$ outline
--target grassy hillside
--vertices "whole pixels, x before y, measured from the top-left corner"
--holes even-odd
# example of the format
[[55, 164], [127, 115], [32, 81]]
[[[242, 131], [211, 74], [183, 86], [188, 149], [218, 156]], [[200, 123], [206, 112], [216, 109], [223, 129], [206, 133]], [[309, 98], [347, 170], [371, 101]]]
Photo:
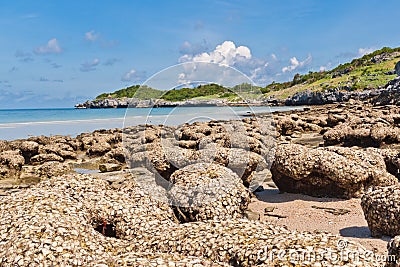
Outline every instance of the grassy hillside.
[[283, 99], [297, 92], [308, 90], [317, 91], [322, 91], [333, 88], [356, 91], [360, 90], [378, 88], [385, 85], [389, 81], [393, 79], [396, 75], [388, 75], [384, 73], [393, 70], [395, 65], [400, 59], [400, 48], [383, 48], [360, 58], [356, 59], [349, 63], [343, 64], [329, 71], [319, 72], [310, 72], [304, 75], [296, 74], [291, 82], [275, 83], [266, 86], [263, 90], [266, 96], [274, 95], [275, 97]]
[[400, 59], [400, 48], [390, 48], [386, 47], [345, 64], [342, 64], [331, 70], [320, 72], [311, 72], [302, 75], [296, 74], [292, 81], [270, 84], [265, 87], [256, 87], [249, 84], [243, 84], [228, 88], [220, 85], [214, 84], [201, 85], [195, 88], [184, 88], [171, 90], [167, 92], [147, 87], [141, 88], [138, 93], [139, 84], [118, 90], [112, 93], [104, 93], [96, 97], [96, 99], [103, 99], [109, 97], [115, 98], [130, 97], [136, 97], [142, 99], [159, 98], [170, 101], [180, 101], [190, 99], [203, 99], [203, 100], [220, 98], [232, 101], [242, 100], [242, 98], [251, 99], [258, 98], [261, 92], [266, 96], [273, 96], [277, 98], [284, 99], [298, 92], [307, 90], [318, 91], [322, 91], [335, 88], [336, 89], [349, 90], [353, 91], [360, 90], [378, 88], [383, 86], [396, 76], [385, 74], [389, 71], [393, 70], [395, 65]]

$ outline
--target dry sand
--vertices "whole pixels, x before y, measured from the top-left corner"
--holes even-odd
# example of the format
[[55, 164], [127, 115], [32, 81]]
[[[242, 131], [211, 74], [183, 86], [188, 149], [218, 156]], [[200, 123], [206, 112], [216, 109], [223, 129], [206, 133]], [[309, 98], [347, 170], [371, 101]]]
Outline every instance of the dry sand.
[[[388, 237], [376, 238], [372, 238], [360, 204], [360, 199], [353, 199], [347, 200], [331, 198], [318, 198], [299, 194], [281, 193], [276, 189], [266, 186], [265, 190], [256, 194], [257, 198], [253, 198], [253, 202], [249, 205], [249, 209], [260, 214], [260, 220], [269, 222], [276, 225], [283, 226], [287, 226], [290, 230], [307, 231], [311, 232], [318, 231], [324, 231], [339, 235], [362, 244], [366, 248], [371, 250], [380, 255], [387, 255], [387, 242], [391, 239]], [[330, 213], [323, 209], [319, 209], [315, 207], [324, 208], [344, 209], [351, 211], [343, 215], [335, 215]], [[265, 212], [265, 209], [274, 211]], [[273, 217], [277, 215], [284, 218]]]

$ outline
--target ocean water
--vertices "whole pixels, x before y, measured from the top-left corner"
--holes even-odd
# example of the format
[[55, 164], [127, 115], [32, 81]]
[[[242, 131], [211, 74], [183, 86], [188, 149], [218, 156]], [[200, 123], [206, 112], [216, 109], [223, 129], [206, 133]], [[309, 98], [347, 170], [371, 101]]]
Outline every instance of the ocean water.
[[131, 126], [148, 123], [153, 124], [180, 125], [187, 122], [217, 120], [236, 119], [241, 119], [245, 115], [252, 113], [267, 113], [295, 109], [300, 109], [303, 107], [287, 107], [181, 107], [159, 108], [140, 108], [118, 109], [75, 109], [71, 108], [55, 109], [18, 109], [0, 110], [0, 140], [11, 140], [25, 138], [31, 136], [44, 135], [48, 136], [53, 135], [64, 135], [75, 136], [83, 132], [89, 132], [98, 129], [122, 128], [127, 126]]

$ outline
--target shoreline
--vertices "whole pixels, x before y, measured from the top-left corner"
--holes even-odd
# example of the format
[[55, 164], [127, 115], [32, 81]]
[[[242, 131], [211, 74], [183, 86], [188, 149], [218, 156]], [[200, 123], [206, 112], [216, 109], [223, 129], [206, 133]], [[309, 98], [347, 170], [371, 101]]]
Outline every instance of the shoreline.
[[[120, 118], [116, 116], [108, 118], [98, 118], [102, 112], [100, 111], [96, 118], [59, 120], [47, 121], [20, 122], [10, 123], [0, 123], [0, 128], [2, 132], [0, 135], [0, 140], [11, 140], [27, 138], [31, 136], [48, 135], [67, 135], [73, 137], [85, 132], [91, 132], [95, 130], [121, 128], [128, 124], [133, 126], [146, 123], [155, 124], [165, 124], [175, 126], [185, 123], [197, 113], [201, 115], [203, 111], [209, 120], [230, 119], [237, 119], [243, 116], [249, 116], [246, 112], [251, 112], [257, 115], [264, 113], [268, 114], [267, 110], [270, 109], [274, 112], [283, 109], [302, 109], [302, 106], [296, 107], [267, 107], [256, 108], [250, 107], [240, 109], [237, 108], [232, 110], [228, 107], [224, 108], [221, 114], [213, 112], [219, 108], [214, 109], [206, 108], [200, 111], [196, 108], [170, 109], [165, 109], [160, 115], [157, 110], [151, 110], [140, 109], [140, 113], [146, 114], [137, 114], [135, 109], [126, 110]], [[73, 108], [67, 111], [74, 111]]]

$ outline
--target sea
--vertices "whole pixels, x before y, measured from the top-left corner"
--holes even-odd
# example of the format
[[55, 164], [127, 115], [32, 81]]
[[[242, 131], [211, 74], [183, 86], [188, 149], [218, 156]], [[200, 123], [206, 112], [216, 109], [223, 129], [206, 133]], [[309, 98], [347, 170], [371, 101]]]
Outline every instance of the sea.
[[46, 109], [0, 109], [0, 140], [11, 140], [27, 138], [31, 136], [36, 136], [43, 135], [47, 136], [56, 135], [67, 135], [73, 137], [84, 132], [89, 132], [99, 129], [105, 129], [120, 128], [142, 124], [169, 125], [173, 126], [198, 121], [241, 119], [252, 114], [264, 114], [271, 113], [275, 111], [285, 111], [295, 109], [301, 109], [304, 107], [290, 107], [286, 106], [274, 107], [263, 106], [251, 107], [233, 107], [225, 106], [223, 107], [209, 106], [207, 107], [178, 107], [144, 108], [92, 109], [58, 108]]

